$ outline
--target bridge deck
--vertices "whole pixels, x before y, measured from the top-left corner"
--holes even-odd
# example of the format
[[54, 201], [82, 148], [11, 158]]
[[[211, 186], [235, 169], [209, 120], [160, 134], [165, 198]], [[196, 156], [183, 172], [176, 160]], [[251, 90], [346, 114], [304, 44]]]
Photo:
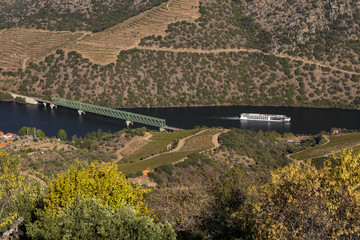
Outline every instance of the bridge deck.
[[174, 131], [180, 131], [184, 129], [169, 126], [165, 125], [163, 128], [167, 130]]
[[32, 98], [38, 102], [40, 102], [50, 104], [53, 102], [46, 100], [38, 98]]
[[164, 119], [143, 115], [124, 111], [114, 109], [85, 103], [80, 102], [56, 97], [52, 97], [52, 103], [56, 105], [75, 109], [84, 111], [85, 112], [89, 112], [97, 114], [116, 118], [121, 119], [128, 121], [144, 124], [157, 127], [162, 128], [166, 125], [166, 120]]

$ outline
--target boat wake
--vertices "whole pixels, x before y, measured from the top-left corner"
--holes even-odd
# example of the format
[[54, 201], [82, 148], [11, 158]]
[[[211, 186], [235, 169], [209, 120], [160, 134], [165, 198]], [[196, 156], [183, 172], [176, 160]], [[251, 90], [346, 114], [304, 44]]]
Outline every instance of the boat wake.
[[240, 117], [232, 116], [227, 116], [223, 117], [211, 117], [215, 119], [228, 120], [240, 120]]

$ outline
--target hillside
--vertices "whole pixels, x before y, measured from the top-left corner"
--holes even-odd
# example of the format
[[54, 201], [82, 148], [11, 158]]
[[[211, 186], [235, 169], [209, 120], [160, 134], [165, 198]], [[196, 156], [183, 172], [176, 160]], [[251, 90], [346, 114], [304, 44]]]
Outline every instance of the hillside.
[[[105, 31], [94, 33], [83, 31], [69, 32], [71, 31], [52, 31], [35, 29], [13, 28], [0, 30], [0, 69], [15, 71], [19, 68], [25, 69], [26, 65], [30, 62], [38, 62], [42, 60], [47, 56], [53, 53], [58, 49], [63, 49], [67, 51], [76, 51], [91, 59], [94, 63], [104, 65], [109, 64], [116, 61], [117, 56], [121, 50], [131, 49], [139, 44], [141, 39], [149, 35], [164, 35], [168, 24], [173, 22], [186, 20], [191, 21], [199, 17], [197, 6], [198, 6], [198, 0], [169, 0], [169, 1], [142, 13], [132, 18], [128, 18], [121, 23], [111, 26], [107, 26]], [[117, 16], [112, 16], [118, 20]], [[76, 22], [82, 22], [82, 19]], [[64, 26], [64, 24], [59, 25]]]
[[[42, 61], [28, 56], [30, 64], [21, 71], [8, 72], [9, 68], [3, 67], [1, 87], [26, 94], [45, 97], [58, 96], [115, 107], [226, 105], [250, 104], [255, 105], [322, 106], [345, 108], [356, 108], [360, 107], [359, 22], [359, 3], [355, 1], [254, 1], [218, 1], [210, 0], [198, 2], [191, 0], [172, 0], [99, 33], [85, 33], [75, 40], [59, 46], [63, 50], [54, 51]], [[5, 36], [15, 36], [9, 30], [5, 30]], [[14, 68], [17, 63], [10, 64], [6, 61], [9, 66]]]
[[74, 31], [84, 30], [94, 32], [99, 32], [122, 22], [127, 19], [164, 2], [165, 0], [140, 1], [132, 0], [109, 0], [105, 1], [97, 0], [50, 0], [4, 0], [0, 2], [0, 29], [18, 26], [20, 27], [41, 29], [45, 30]]

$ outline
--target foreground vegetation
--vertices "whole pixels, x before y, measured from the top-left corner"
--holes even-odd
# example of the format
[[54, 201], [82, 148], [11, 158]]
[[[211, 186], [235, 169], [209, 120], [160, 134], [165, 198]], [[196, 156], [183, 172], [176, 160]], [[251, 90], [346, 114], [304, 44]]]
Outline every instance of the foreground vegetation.
[[[113, 134], [98, 132], [88, 134], [88, 138], [93, 141], [90, 145], [98, 144], [98, 150], [86, 149], [86, 155], [77, 156], [77, 161], [69, 168], [66, 164], [56, 177], [53, 173], [47, 176], [51, 179], [46, 183], [35, 177], [36, 171], [28, 165], [28, 157], [10, 149], [0, 152], [0, 206], [3, 210], [0, 214], [0, 234], [16, 238], [43, 239], [57, 239], [76, 236], [80, 239], [193, 239], [279, 239], [356, 238], [360, 237], [359, 186], [360, 153], [344, 150], [331, 159], [325, 160], [325, 164], [320, 168], [316, 168], [309, 162], [298, 163], [292, 162], [286, 157], [288, 153], [300, 151], [308, 146], [321, 144], [323, 138], [312, 136], [303, 139], [303, 146], [285, 140], [296, 136], [289, 134], [280, 135], [274, 132], [258, 132], [247, 130], [233, 129], [222, 134], [219, 139], [221, 146], [213, 150], [206, 140], [220, 131], [215, 129], [192, 130], [175, 133], [154, 133], [153, 138], [160, 141], [188, 137], [183, 145], [184, 152], [165, 153], [132, 164], [139, 164], [132, 171], [139, 170], [143, 164], [154, 162], [144, 168], [154, 168], [148, 175], [140, 177], [151, 179], [156, 183], [156, 188], [131, 184], [119, 170], [124, 164], [99, 162], [105, 158], [102, 154], [90, 160], [93, 151], [104, 149], [113, 149], [113, 145], [116, 141], [126, 149], [126, 141], [120, 144], [119, 139], [128, 140], [142, 138], [142, 129], [136, 129]], [[340, 147], [346, 141], [343, 136], [349, 139], [360, 139], [356, 132], [350, 137], [346, 135], [334, 136], [333, 147], [336, 141]], [[204, 143], [197, 150], [188, 148], [200, 142]], [[64, 141], [63, 151], [77, 151], [74, 146], [66, 150]], [[205, 144], [209, 149], [204, 152]]]

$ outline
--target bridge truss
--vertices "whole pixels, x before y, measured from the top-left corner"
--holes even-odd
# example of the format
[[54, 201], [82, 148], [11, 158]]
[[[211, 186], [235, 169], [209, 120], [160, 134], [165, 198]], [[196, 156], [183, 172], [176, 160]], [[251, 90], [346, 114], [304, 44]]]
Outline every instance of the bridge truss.
[[163, 128], [166, 126], [166, 120], [164, 119], [143, 115], [124, 111], [114, 109], [85, 103], [66, 99], [62, 98], [54, 97], [52, 99], [52, 103], [57, 106], [61, 106], [79, 110], [79, 115], [81, 111], [85, 112], [89, 112], [97, 114], [120, 119], [125, 120], [127, 124], [130, 122], [142, 123], [143, 124]]

